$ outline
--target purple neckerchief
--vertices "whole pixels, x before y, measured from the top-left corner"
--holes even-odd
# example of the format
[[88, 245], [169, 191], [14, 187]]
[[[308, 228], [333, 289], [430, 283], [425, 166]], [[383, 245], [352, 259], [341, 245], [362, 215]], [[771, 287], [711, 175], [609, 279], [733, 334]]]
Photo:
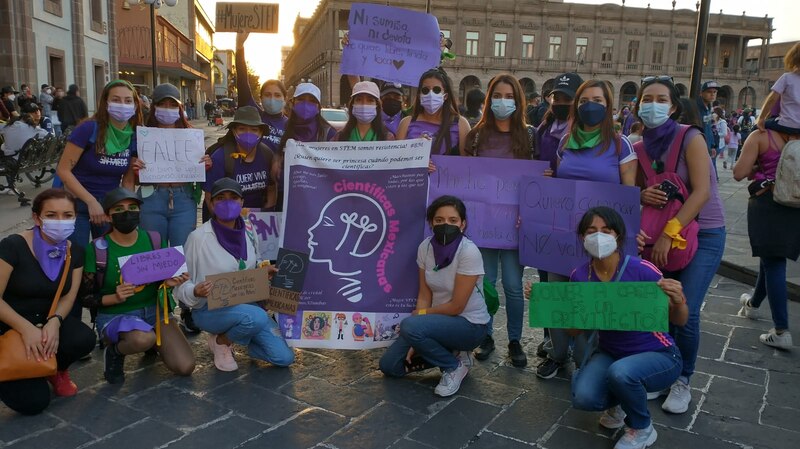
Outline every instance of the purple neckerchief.
[[59, 275], [66, 258], [67, 240], [57, 244], [53, 245], [43, 239], [39, 226], [33, 227], [33, 252], [40, 266], [45, 274], [51, 281], [55, 281]]
[[233, 229], [221, 224], [215, 219], [211, 219], [211, 224], [218, 241], [223, 248], [231, 255], [238, 260], [247, 260], [246, 232], [243, 219], [239, 216], [235, 222]]
[[381, 114], [384, 125], [388, 131], [395, 135], [397, 134], [397, 129], [402, 118], [402, 112], [399, 112], [393, 116], [388, 116], [385, 112], [381, 111]]
[[[549, 162], [551, 166], [551, 169], [555, 170], [556, 164], [558, 146], [562, 136], [566, 133], [568, 126], [568, 121], [563, 121], [555, 120], [547, 127], [543, 131], [540, 135], [539, 149], [540, 151], [540, 160]], [[545, 126], [544, 124], [540, 126]]]
[[318, 123], [315, 116], [315, 118], [308, 122], [310, 123], [302, 124], [295, 121], [294, 128], [294, 139], [303, 142], [312, 142], [317, 141], [318, 127]]
[[655, 128], [644, 128], [642, 132], [642, 138], [646, 153], [652, 161], [660, 160], [663, 155], [668, 151], [679, 125], [675, 120], [669, 119], [665, 123]]
[[459, 233], [457, 237], [446, 245], [441, 244], [440, 242], [436, 241], [435, 237], [431, 237], [430, 242], [433, 248], [435, 264], [434, 271], [440, 270], [450, 265], [461, 242], [463, 237], [463, 233]]

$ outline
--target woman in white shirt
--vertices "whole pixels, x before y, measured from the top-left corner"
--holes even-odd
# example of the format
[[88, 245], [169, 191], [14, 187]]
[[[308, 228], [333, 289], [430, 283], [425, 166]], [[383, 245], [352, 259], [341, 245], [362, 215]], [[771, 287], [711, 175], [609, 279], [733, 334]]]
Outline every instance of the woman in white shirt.
[[427, 209], [427, 220], [433, 231], [433, 236], [424, 240], [418, 248], [417, 262], [419, 269], [419, 290], [416, 307], [411, 316], [404, 319], [400, 326], [400, 336], [381, 358], [380, 369], [386, 376], [401, 377], [410, 372], [438, 366], [442, 371], [442, 377], [434, 392], [441, 397], [451, 396], [457, 392], [472, 363], [470, 354], [485, 338], [490, 317], [483, 297], [482, 286], [484, 271], [481, 253], [475, 244], [463, 235], [467, 225], [465, 205], [461, 200], [452, 196], [444, 196], [435, 200]]
[[213, 289], [213, 284], [205, 279], [210, 275], [258, 268], [258, 238], [252, 225], [242, 217], [243, 192], [241, 186], [231, 178], [221, 178], [214, 183], [211, 189], [211, 204], [214, 216], [190, 234], [185, 245], [185, 255], [192, 278], [174, 291], [175, 298], [192, 308], [194, 322], [200, 329], [209, 333], [208, 344], [214, 356], [215, 366], [222, 371], [233, 371], [239, 368], [233, 357], [231, 346], [233, 342], [246, 346], [251, 357], [272, 363], [277, 366], [287, 366], [294, 362], [294, 354], [280, 335], [277, 323], [269, 317], [264, 309], [252, 304], [242, 304], [210, 310], [207, 306], [207, 297]]

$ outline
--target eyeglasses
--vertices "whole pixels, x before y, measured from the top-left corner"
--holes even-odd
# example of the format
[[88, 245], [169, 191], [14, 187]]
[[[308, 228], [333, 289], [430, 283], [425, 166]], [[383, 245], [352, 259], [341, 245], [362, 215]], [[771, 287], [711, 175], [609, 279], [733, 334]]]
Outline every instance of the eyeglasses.
[[661, 75], [659, 76], [648, 76], [641, 79], [641, 85], [642, 85], [654, 82], [665, 82], [674, 83], [674, 80], [672, 76], [665, 75]]
[[434, 94], [440, 94], [443, 92], [443, 88], [440, 86], [435, 86], [432, 88], [425, 86], [420, 89], [421, 93], [424, 95], [426, 95], [432, 91], [433, 91]]

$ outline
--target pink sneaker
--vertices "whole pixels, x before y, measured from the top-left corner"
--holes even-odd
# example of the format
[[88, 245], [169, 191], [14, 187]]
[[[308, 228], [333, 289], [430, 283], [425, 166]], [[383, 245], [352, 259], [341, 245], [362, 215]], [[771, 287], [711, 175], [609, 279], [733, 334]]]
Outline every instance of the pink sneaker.
[[65, 371], [58, 371], [55, 375], [47, 377], [47, 379], [51, 384], [53, 386], [54, 394], [60, 397], [68, 397], [76, 395], [78, 391], [76, 384], [69, 377], [68, 371], [64, 370]]
[[228, 372], [238, 370], [238, 366], [233, 356], [231, 346], [217, 344], [216, 339], [218, 335], [210, 334], [208, 338], [208, 344], [210, 349], [214, 356], [214, 364], [218, 370]]

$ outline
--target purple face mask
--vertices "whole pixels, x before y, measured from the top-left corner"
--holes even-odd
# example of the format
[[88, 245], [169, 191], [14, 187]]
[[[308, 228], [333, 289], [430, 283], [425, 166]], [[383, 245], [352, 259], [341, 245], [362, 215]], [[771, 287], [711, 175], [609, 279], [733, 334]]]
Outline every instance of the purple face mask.
[[236, 134], [235, 138], [239, 146], [246, 150], [250, 150], [257, 145], [261, 138], [258, 134], [248, 132]]
[[241, 215], [242, 205], [240, 201], [236, 200], [222, 200], [215, 203], [213, 208], [215, 216], [220, 220], [225, 221], [230, 221], [235, 219]]
[[315, 103], [308, 101], [299, 101], [294, 105], [293, 110], [294, 112], [300, 120], [301, 123], [307, 123], [319, 114], [319, 106]]
[[115, 103], [109, 102], [107, 106], [107, 110], [110, 117], [115, 120], [119, 122], [125, 122], [131, 119], [135, 115], [136, 111], [135, 105], [131, 104]]

